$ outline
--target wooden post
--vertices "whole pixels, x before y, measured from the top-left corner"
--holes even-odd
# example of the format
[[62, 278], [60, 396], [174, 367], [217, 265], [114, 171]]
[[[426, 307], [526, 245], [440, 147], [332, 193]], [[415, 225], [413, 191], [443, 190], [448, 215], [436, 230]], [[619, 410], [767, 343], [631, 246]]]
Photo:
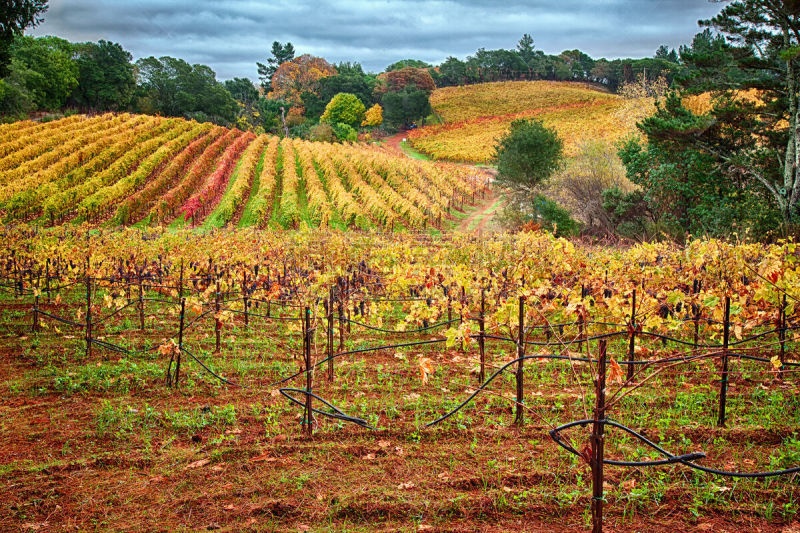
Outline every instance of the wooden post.
[[182, 258], [181, 260], [178, 292], [179, 298], [183, 298], [184, 273], [184, 261]]
[[[632, 295], [632, 305], [630, 319], [630, 325], [631, 329], [628, 354], [628, 360], [632, 362], [635, 360], [635, 335], [637, 326], [636, 321], [636, 295], [637, 297], [636, 289], [634, 289]], [[627, 380], [632, 380], [634, 373], [634, 364], [628, 364], [627, 375]]]
[[91, 297], [92, 285], [89, 273], [89, 260], [87, 257], [86, 266], [86, 277], [85, 281], [86, 289], [86, 313], [85, 328], [86, 350], [86, 357], [91, 359], [92, 353], [92, 327], [91, 304]]
[[47, 302], [49, 305], [51, 296], [50, 291], [50, 259], [48, 258], [46, 259], [45, 280], [45, 290], [47, 297]]
[[346, 303], [347, 319], [347, 323], [346, 325], [348, 333], [351, 333], [351, 326], [350, 317], [351, 319], [349, 302], [350, 292], [350, 280], [349, 275], [346, 279], [345, 290]]
[[33, 315], [32, 332], [34, 333], [38, 332], [39, 326], [38, 328], [39, 316], [39, 296], [37, 292], [34, 298], [33, 311]]
[[221, 351], [221, 321], [219, 317], [221, 309], [220, 294], [219, 279], [218, 275], [215, 275], [215, 353], [219, 354]]
[[[700, 307], [698, 303], [693, 303], [692, 305], [694, 328], [693, 346], [696, 351], [698, 347], [699, 333], [699, 329]], [[701, 288], [701, 284], [699, 280], [695, 279], [693, 282], [693, 294], [698, 294]]]
[[448, 317], [448, 323], [452, 322], [452, 298], [450, 292], [450, 291], [452, 287], [448, 287], [447, 295], [448, 299], [447, 307]]
[[138, 310], [139, 314], [140, 330], [144, 331], [145, 327], [144, 314], [144, 296], [142, 276], [142, 270], [138, 274]]
[[485, 289], [481, 288], [481, 305], [479, 319], [479, 336], [478, 340], [480, 356], [480, 370], [478, 379], [480, 383], [483, 383], [485, 379], [485, 305]]
[[338, 302], [339, 329], [339, 351], [342, 352], [344, 351], [345, 340], [344, 321], [344, 305], [342, 300], [342, 296], [340, 295]]
[[313, 421], [312, 398], [311, 394], [313, 386], [313, 372], [311, 356], [310, 321], [310, 311], [307, 306], [304, 311], [304, 340], [303, 344], [306, 375], [306, 390], [309, 394], [306, 395], [306, 399], [304, 421], [304, 431], [310, 437], [313, 433]]
[[[524, 414], [522, 405], [524, 402], [524, 361], [520, 359], [517, 364], [516, 377], [516, 409], [515, 424], [519, 426], [524, 425]], [[521, 358], [524, 356], [524, 296], [519, 296], [519, 321], [517, 347], [517, 358]]]
[[726, 422], [726, 403], [728, 380], [728, 355], [730, 304], [730, 297], [726, 296], [725, 300], [725, 304], [723, 328], [722, 368], [722, 373], [719, 400], [719, 412], [718, 425], [725, 428]]
[[249, 315], [248, 311], [249, 303], [247, 288], [247, 276], [246, 272], [243, 272], [243, 279], [242, 288], [244, 308], [244, 315], [245, 327], [249, 327]]
[[267, 302], [267, 309], [266, 314], [268, 319], [270, 317], [271, 305], [271, 298], [270, 267], [271, 266], [267, 265]]
[[783, 375], [785, 368], [785, 341], [787, 325], [786, 314], [786, 293], [783, 294], [779, 317], [779, 336], [780, 346], [779, 359], [781, 364], [780, 373], [781, 377]]
[[333, 348], [335, 333], [334, 334], [333, 307], [333, 288], [330, 288], [328, 298], [326, 301], [327, 319], [327, 342], [328, 374], [328, 378], [330, 382], [334, 382], [334, 365], [333, 363], [334, 347]]
[[175, 380], [174, 381], [175, 387], [177, 388], [179, 384], [180, 368], [181, 364], [182, 350], [184, 326], [185, 314], [185, 298], [181, 297], [180, 303], [181, 307], [180, 310], [179, 329], [178, 348], [176, 360]]
[[599, 356], [598, 375], [596, 383], [596, 403], [594, 413], [594, 420], [591, 441], [592, 498], [591, 505], [593, 526], [592, 533], [602, 533], [603, 523], [603, 511], [604, 493], [603, 489], [604, 479], [603, 467], [604, 455], [605, 406], [606, 370], [606, 340], [602, 338], [599, 342]]

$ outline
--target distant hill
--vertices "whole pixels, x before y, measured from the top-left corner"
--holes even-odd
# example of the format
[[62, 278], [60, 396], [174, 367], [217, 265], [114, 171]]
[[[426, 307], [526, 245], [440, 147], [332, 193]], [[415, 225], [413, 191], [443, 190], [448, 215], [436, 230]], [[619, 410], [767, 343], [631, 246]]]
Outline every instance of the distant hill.
[[564, 141], [567, 155], [574, 155], [577, 146], [582, 140], [597, 139], [616, 141], [635, 131], [635, 122], [652, 111], [652, 99], [629, 100], [586, 83], [539, 81], [518, 81], [489, 83], [437, 89], [431, 96], [431, 103], [437, 115], [443, 120], [443, 124], [427, 126], [411, 132], [409, 137], [415, 148], [437, 159], [483, 163], [492, 160], [496, 141], [515, 119], [535, 117], [543, 120], [546, 125], [554, 127]]

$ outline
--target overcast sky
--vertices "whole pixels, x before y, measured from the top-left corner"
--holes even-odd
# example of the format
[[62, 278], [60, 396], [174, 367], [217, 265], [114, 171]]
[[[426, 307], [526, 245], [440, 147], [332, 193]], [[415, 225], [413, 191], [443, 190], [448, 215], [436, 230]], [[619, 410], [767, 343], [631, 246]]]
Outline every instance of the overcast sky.
[[428, 1], [406, 0], [52, 0], [43, 25], [28, 33], [35, 35], [56, 35], [72, 41], [109, 40], [122, 44], [135, 58], [167, 55], [211, 66], [221, 80], [239, 76], [257, 80], [255, 61], [266, 61], [272, 41], [292, 41], [297, 52], [321, 56], [332, 62], [358, 61], [369, 71], [381, 72], [390, 62], [413, 57], [437, 64], [450, 55], [463, 59], [480, 48], [513, 48], [524, 32], [533, 35], [536, 48], [552, 55], [575, 47], [595, 58], [650, 57], [661, 43], [673, 47], [689, 42], [698, 29], [697, 20], [715, 15], [722, 5], [704, 0], [475, 0]]

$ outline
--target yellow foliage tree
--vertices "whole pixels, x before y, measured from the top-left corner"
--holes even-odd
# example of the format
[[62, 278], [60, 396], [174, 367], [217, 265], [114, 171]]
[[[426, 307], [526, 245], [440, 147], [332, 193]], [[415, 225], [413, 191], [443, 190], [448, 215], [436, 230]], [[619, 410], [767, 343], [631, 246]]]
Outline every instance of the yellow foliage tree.
[[321, 78], [336, 75], [337, 71], [332, 65], [322, 58], [305, 54], [280, 65], [272, 77], [272, 90], [269, 94], [269, 98], [275, 99], [280, 98], [290, 101], [294, 106], [298, 107], [302, 106], [301, 93], [305, 91], [313, 91]]
[[375, 104], [370, 108], [366, 111], [364, 120], [362, 121], [361, 126], [366, 126], [370, 127], [382, 125], [383, 120], [382, 116], [383, 112], [382, 108], [379, 104]]

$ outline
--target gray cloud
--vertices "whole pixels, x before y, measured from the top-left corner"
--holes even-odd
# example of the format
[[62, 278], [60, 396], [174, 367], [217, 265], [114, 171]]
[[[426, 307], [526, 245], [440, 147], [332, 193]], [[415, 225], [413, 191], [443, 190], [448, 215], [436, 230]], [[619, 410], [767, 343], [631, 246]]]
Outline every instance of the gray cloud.
[[382, 71], [390, 62], [411, 57], [437, 63], [451, 55], [464, 58], [479, 48], [513, 48], [523, 32], [532, 34], [537, 48], [551, 54], [577, 48], [596, 58], [639, 57], [650, 56], [660, 44], [676, 47], [689, 41], [698, 30], [697, 20], [715, 15], [722, 6], [701, 0], [542, 0], [498, 2], [494, 0], [190, 0], [52, 0], [44, 23], [30, 33], [34, 35], [56, 35], [74, 41], [106, 39], [120, 43], [136, 57], [168, 55], [211, 66], [222, 80], [237, 76], [257, 78], [255, 62], [266, 60], [272, 41], [291, 41], [299, 53], [311, 53], [333, 61], [360, 61], [367, 70]]

